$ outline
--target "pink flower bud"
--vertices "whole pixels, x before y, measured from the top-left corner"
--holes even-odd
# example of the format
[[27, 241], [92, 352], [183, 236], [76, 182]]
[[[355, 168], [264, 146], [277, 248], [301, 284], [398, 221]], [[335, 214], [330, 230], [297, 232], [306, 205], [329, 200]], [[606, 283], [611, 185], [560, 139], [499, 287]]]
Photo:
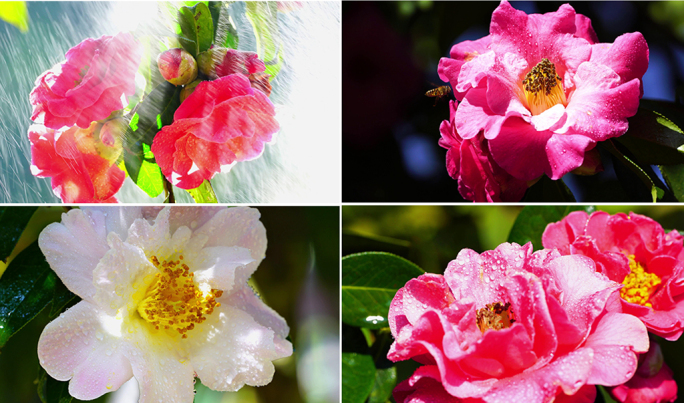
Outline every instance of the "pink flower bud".
[[167, 81], [174, 85], [185, 85], [196, 79], [198, 72], [197, 63], [191, 54], [180, 48], [174, 48], [161, 53], [158, 57], [157, 61], [160, 72]]
[[198, 79], [187, 85], [182, 88], [180, 95], [180, 101], [182, 102], [192, 94], [199, 83], [203, 81]]

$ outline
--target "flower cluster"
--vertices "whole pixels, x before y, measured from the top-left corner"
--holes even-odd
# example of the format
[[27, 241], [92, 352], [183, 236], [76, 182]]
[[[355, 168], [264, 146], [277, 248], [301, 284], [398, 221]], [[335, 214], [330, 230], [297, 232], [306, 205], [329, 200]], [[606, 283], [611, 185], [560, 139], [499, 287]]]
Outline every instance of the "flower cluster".
[[28, 132], [32, 154], [32, 173], [37, 176], [52, 178], [52, 190], [65, 202], [117, 202], [113, 196], [121, 187], [125, 174], [116, 164], [122, 150], [122, 138], [126, 128], [118, 113], [125, 105], [126, 96], [132, 96], [135, 92], [135, 76], [142, 54], [142, 50], [131, 34], [121, 33], [114, 36], [103, 36], [98, 39], [87, 39], [67, 52], [65, 60], [39, 76], [29, 97], [34, 110], [31, 118], [34, 122]]
[[52, 378], [63, 381], [69, 380], [69, 393], [78, 399], [91, 400], [116, 389], [133, 376], [138, 382], [141, 402], [192, 402], [194, 377], [199, 377], [204, 385], [218, 391], [236, 391], [244, 385], [260, 386], [270, 383], [274, 373], [272, 361], [292, 355], [292, 345], [286, 339], [289, 329], [284, 319], [262, 301], [246, 282], [264, 257], [266, 246], [266, 235], [257, 210], [249, 208], [132, 208], [109, 208], [74, 209], [63, 215], [62, 222], [49, 225], [39, 236], [39, 245], [50, 265], [66, 286], [83, 299], [45, 327], [38, 344], [38, 354], [41, 364]]
[[[545, 174], [555, 180], [578, 168], [582, 174], [594, 173], [602, 169], [594, 149], [597, 143], [624, 134], [628, 127], [627, 118], [635, 115], [643, 92], [641, 79], [648, 67], [649, 53], [646, 42], [640, 33], [628, 33], [617, 38], [614, 43], [599, 43], [590, 20], [566, 4], [556, 12], [528, 15], [514, 8], [504, 0], [492, 14], [490, 35], [475, 41], [464, 41], [453, 46], [449, 57], [440, 59], [438, 71], [441, 79], [450, 83], [459, 105], [452, 108], [449, 126], [441, 126], [442, 146], [448, 148], [447, 165], [451, 176], [458, 179], [462, 196], [468, 200], [479, 201], [520, 200], [529, 181], [534, 181]], [[483, 162], [463, 164], [464, 159]]]
[[[210, 14], [206, 4], [200, 3], [177, 15], [182, 19], [192, 13], [196, 29], [201, 31], [202, 43], [178, 36], [185, 48], [173, 48], [156, 55], [156, 66], [163, 79], [181, 91], [165, 91], [172, 86], [162, 81], [162, 98], [152, 96], [148, 85], [159, 85], [156, 72], [149, 71], [151, 63], [141, 63], [144, 48], [130, 32], [95, 39], [89, 38], [67, 51], [64, 62], [58, 64], [38, 77], [29, 98], [33, 108], [32, 119], [34, 123], [29, 130], [32, 154], [32, 174], [42, 177], [51, 177], [53, 192], [65, 202], [83, 203], [98, 202], [116, 202], [115, 194], [121, 188], [127, 169], [136, 183], [142, 163], [157, 164], [169, 183], [185, 189], [196, 188], [219, 172], [226, 172], [237, 162], [257, 158], [279, 129], [274, 107], [268, 98], [271, 92], [270, 75], [266, 73], [266, 65], [256, 53], [220, 47], [207, 42], [206, 35], [216, 35], [211, 19], [197, 20], [200, 16]], [[160, 171], [153, 168], [143, 176], [158, 175]], [[138, 121], [145, 121], [145, 127], [138, 132]], [[155, 159], [148, 152], [143, 145], [150, 147]], [[167, 109], [156, 111], [160, 106]]]
[[671, 340], [677, 339], [684, 329], [683, 298], [684, 265], [683, 238], [676, 231], [666, 234], [656, 221], [635, 214], [611, 216], [600, 211], [592, 215], [577, 211], [558, 223], [549, 224], [543, 235], [544, 249], [534, 252], [530, 243], [523, 245], [505, 243], [481, 254], [465, 248], [448, 266], [444, 274], [425, 274], [408, 282], [393, 298], [389, 312], [390, 329], [395, 339], [388, 354], [389, 360], [398, 361], [412, 358], [422, 364], [410, 378], [400, 383], [393, 392], [398, 403], [436, 402], [539, 402], [554, 401], [593, 402], [597, 393], [594, 385], [604, 385], [621, 402], [670, 402], [676, 399], [677, 387], [656, 343], [649, 340], [648, 331]]

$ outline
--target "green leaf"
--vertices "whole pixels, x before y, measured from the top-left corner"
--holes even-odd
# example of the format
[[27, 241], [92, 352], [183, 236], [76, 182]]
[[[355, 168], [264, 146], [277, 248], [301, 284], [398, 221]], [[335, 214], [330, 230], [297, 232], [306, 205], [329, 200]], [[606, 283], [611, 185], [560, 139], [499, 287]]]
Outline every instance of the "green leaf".
[[277, 6], [276, 2], [247, 1], [246, 4], [246, 15], [253, 27], [257, 43], [257, 52], [260, 59], [264, 61], [266, 68], [265, 73], [270, 74], [273, 78], [277, 75], [281, 68], [283, 63], [283, 44], [280, 38], [280, 34], [277, 21]]
[[654, 203], [664, 195], [664, 190], [656, 186], [654, 180], [644, 171], [645, 170], [615, 147], [611, 140], [608, 140], [600, 143], [602, 146], [632, 171], [650, 191], [651, 197]]
[[402, 287], [411, 279], [424, 274], [423, 270], [412, 262], [398, 256], [382, 252], [366, 252], [347, 256], [342, 259], [343, 270], [342, 279], [342, 321], [350, 325], [377, 329], [388, 326], [387, 317], [391, 301], [398, 289]]
[[676, 199], [681, 202], [684, 202], [684, 165], [675, 165], [659, 166], [661, 172], [667, 184], [672, 191]]
[[629, 119], [629, 130], [622, 136], [615, 139], [632, 153], [637, 161], [642, 164], [651, 165], [657, 164], [661, 165], [680, 164], [684, 163], [684, 132], [669, 119], [660, 113], [643, 108], [639, 108], [637, 114]]
[[179, 9], [178, 20], [181, 30], [181, 34], [178, 39], [184, 49], [197, 58], [198, 55], [209, 48], [213, 42], [214, 36], [214, 25], [211, 13], [207, 5], [201, 2], [192, 7], [188, 7], [184, 6]]
[[511, 230], [508, 238], [508, 242], [514, 242], [520, 245], [524, 245], [528, 242], [532, 242], [534, 250], [539, 250], [543, 248], [541, 240], [544, 231], [549, 223], [553, 223], [559, 221], [572, 211], [583, 210], [591, 212], [595, 209], [591, 206], [586, 207], [573, 205], [556, 205], [538, 206], [525, 206], [516, 219]]
[[29, 28], [28, 23], [28, 13], [26, 3], [25, 1], [7, 1], [5, 2], [0, 2], [0, 19], [15, 26], [23, 33], [27, 33]]
[[73, 398], [68, 391], [69, 381], [59, 381], [49, 376], [45, 370], [40, 366], [39, 372], [37, 389], [39, 397], [43, 403], [68, 403], [72, 402]]
[[385, 369], [377, 369], [376, 371], [374, 384], [367, 403], [384, 403], [389, 400], [389, 398], [396, 384], [396, 367], [393, 366]]
[[368, 355], [353, 353], [342, 353], [342, 399], [343, 403], [364, 403], [374, 387], [375, 381], [375, 368], [372, 358]]
[[209, 181], [204, 179], [204, 182], [198, 187], [194, 189], [186, 190], [192, 197], [196, 203], [218, 203], [218, 200]]
[[10, 256], [26, 226], [38, 207], [12, 207], [4, 206], [0, 208], [0, 227], [3, 231], [0, 231], [0, 260], [6, 262], [8, 257]]
[[617, 403], [612, 397], [603, 385], [596, 385], [600, 394], [602, 397], [604, 402], [607, 403]]
[[[64, 301], [69, 299], [65, 296], [66, 292], [56, 285], [62, 282], [51, 269], [36, 242], [34, 242], [20, 253], [11, 263], [0, 280], [0, 347], [4, 346], [7, 340], [37, 315], [54, 300], [59, 304], [65, 305]], [[57, 290], [60, 295], [55, 295]]]
[[[158, 181], [161, 175], [158, 167], [154, 162], [152, 154], [149, 150], [155, 136], [160, 131], [158, 121], [163, 126], [173, 123], [173, 116], [176, 110], [180, 105], [180, 88], [164, 81], [145, 97], [130, 122], [129, 127], [124, 138], [124, 161], [127, 172], [133, 181], [152, 197], [159, 195], [158, 188]], [[138, 182], [142, 172], [142, 187]]]

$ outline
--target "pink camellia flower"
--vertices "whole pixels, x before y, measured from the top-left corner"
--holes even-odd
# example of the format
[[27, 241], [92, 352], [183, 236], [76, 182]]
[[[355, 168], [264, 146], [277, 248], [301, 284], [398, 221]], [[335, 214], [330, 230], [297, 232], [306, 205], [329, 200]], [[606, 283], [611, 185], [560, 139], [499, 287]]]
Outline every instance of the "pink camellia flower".
[[52, 177], [51, 184], [54, 193], [66, 203], [78, 203], [117, 202], [114, 194], [121, 188], [126, 174], [115, 164], [122, 151], [122, 145], [118, 118], [104, 124], [93, 122], [88, 129], [82, 129], [76, 126], [60, 130], [55, 130], [36, 124], [30, 126], [28, 134], [31, 145], [31, 173], [38, 177]]
[[562, 5], [557, 12], [528, 15], [503, 0], [492, 15], [490, 35], [476, 41], [465, 41], [453, 46], [449, 58], [441, 58], [438, 71], [442, 80], [450, 82], [456, 97], [460, 101], [455, 118], [456, 129], [463, 139], [472, 139], [484, 131], [493, 160], [510, 174], [521, 180], [533, 180], [544, 174], [555, 180], [582, 165], [587, 151], [593, 150], [597, 142], [624, 134], [628, 127], [627, 119], [636, 113], [643, 92], [641, 78], [647, 70], [649, 55], [647, 43], [640, 33], [628, 33], [617, 38], [613, 44], [598, 43], [589, 19], [575, 12], [571, 5]]
[[622, 311], [640, 318], [650, 331], [669, 340], [677, 340], [684, 330], [684, 238], [675, 230], [667, 234], [655, 220], [631, 212], [629, 216], [621, 213], [613, 216], [601, 211], [593, 212], [590, 217], [586, 212], [578, 211], [571, 213], [559, 222], [548, 225], [542, 237], [542, 243], [545, 248], [557, 248], [563, 255], [574, 254], [585, 255], [596, 261], [597, 270], [612, 280], [625, 285], [620, 291]]
[[431, 378], [439, 382], [449, 395], [462, 399], [481, 399], [486, 402], [546, 402], [570, 396], [576, 401], [584, 401], [594, 393], [582, 387], [586, 385], [618, 385], [629, 379], [637, 369], [637, 354], [648, 350], [649, 343], [646, 329], [642, 322], [630, 315], [605, 311], [606, 305], [615, 300], [619, 285], [596, 272], [594, 261], [584, 256], [562, 256], [555, 250], [544, 250], [533, 253], [531, 242], [523, 246], [505, 243], [493, 250], [480, 254], [465, 248], [448, 266], [444, 275], [426, 274], [411, 280], [395, 294], [389, 310], [390, 329], [395, 339], [388, 354], [389, 360], [396, 361], [413, 358], [422, 364], [408, 384], [402, 384], [398, 392], [403, 396], [407, 388], [419, 386], [420, 378]]
[[47, 261], [66, 286], [83, 299], [46, 326], [38, 342], [38, 356], [42, 367], [56, 380], [69, 381], [69, 393], [78, 399], [91, 400], [118, 388], [132, 377], [136, 378], [140, 393], [139, 402], [189, 403], [193, 401], [194, 378], [199, 377], [204, 385], [218, 391], [236, 391], [245, 385], [260, 386], [270, 383], [275, 369], [271, 361], [292, 355], [292, 345], [286, 339], [289, 329], [284, 319], [262, 301], [247, 283], [264, 257], [267, 243], [265, 230], [255, 209], [214, 207], [110, 208], [73, 209], [62, 216], [62, 222], [50, 224], [39, 236], [39, 245]]
[[35, 86], [30, 95], [30, 101], [33, 106], [33, 113], [31, 119], [52, 129], [59, 129], [76, 125], [84, 129], [89, 127], [91, 122], [107, 118], [112, 112], [121, 109], [125, 106], [122, 100], [123, 95], [132, 96], [135, 92], [135, 77], [142, 55], [142, 50], [130, 33], [120, 33], [115, 36], [103, 36], [98, 39], [88, 38], [67, 52], [65, 61], [42, 74], [35, 82]]
[[447, 170], [452, 178], [458, 180], [459, 191], [463, 198], [477, 202], [511, 202], [520, 201], [524, 195], [527, 188], [527, 183], [512, 176], [499, 167], [491, 157], [486, 139], [480, 134], [474, 138], [466, 140], [462, 139], [456, 130], [454, 119], [457, 105], [456, 101], [450, 101], [450, 120], [441, 122], [440, 129], [442, 137], [439, 141], [439, 145], [447, 150], [446, 159]]
[[258, 57], [257, 53], [217, 47], [212, 47], [208, 50], [201, 53], [198, 57], [198, 63], [200, 71], [212, 80], [218, 78], [234, 74], [241, 74], [249, 78], [251, 83], [252, 87], [261, 91], [268, 96], [271, 94], [270, 75], [265, 73], [265, 63]]
[[212, 81], [206, 81], [198, 84], [195, 90], [181, 105], [175, 112], [173, 125], [165, 126], [155, 137], [151, 149], [163, 173], [172, 184], [184, 189], [195, 188], [218, 172], [228, 170], [236, 162], [254, 159], [261, 155], [265, 143], [271, 141], [273, 135], [279, 128], [273, 105], [263, 93], [251, 87], [248, 78], [240, 74], [235, 74]]
[[655, 342], [651, 342], [649, 350], [646, 354], [642, 354], [639, 358], [639, 366], [634, 376], [625, 384], [619, 385], [611, 389], [611, 393], [615, 399], [622, 403], [657, 403], [674, 402], [677, 398], [677, 385], [673, 377], [672, 370], [666, 365], [659, 345]]

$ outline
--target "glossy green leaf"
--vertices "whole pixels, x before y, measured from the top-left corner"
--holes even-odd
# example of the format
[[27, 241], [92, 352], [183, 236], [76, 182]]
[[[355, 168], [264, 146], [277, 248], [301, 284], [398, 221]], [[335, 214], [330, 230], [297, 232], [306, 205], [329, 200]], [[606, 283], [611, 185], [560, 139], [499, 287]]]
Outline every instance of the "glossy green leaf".
[[0, 232], [0, 260], [6, 262], [8, 258], [14, 249], [16, 244], [37, 207], [16, 207], [2, 206], [0, 209], [0, 228], [3, 228]]
[[[127, 172], [133, 181], [152, 197], [160, 195], [159, 182], [161, 174], [158, 167], [154, 162], [152, 154], [149, 150], [155, 136], [159, 130], [158, 120], [164, 126], [171, 124], [176, 110], [180, 105], [180, 88], [164, 81], [144, 98], [130, 122], [129, 127], [124, 138], [124, 161]], [[142, 185], [137, 182], [142, 178]]]
[[218, 200], [209, 181], [205, 180], [200, 186], [194, 189], [187, 190], [192, 197], [196, 203], [218, 203]]
[[178, 39], [184, 49], [196, 58], [199, 53], [209, 49], [214, 39], [214, 25], [211, 13], [208, 7], [205, 3], [201, 2], [192, 7], [188, 7], [184, 6], [179, 9], [178, 16], [178, 20], [181, 30], [181, 34]]
[[641, 166], [615, 147], [611, 140], [610, 140], [599, 143], [638, 177], [645, 186], [650, 190], [651, 198], [654, 203], [664, 195], [664, 190], [657, 186], [654, 181], [645, 171]]
[[364, 403], [375, 385], [375, 367], [371, 356], [363, 354], [353, 353], [342, 353], [342, 399], [343, 403]]
[[28, 13], [26, 3], [25, 1], [6, 1], [0, 2], [0, 19], [18, 28], [22, 33], [26, 33], [29, 29], [28, 22]]
[[275, 78], [282, 66], [283, 62], [283, 43], [280, 38], [280, 34], [277, 22], [277, 6], [276, 2], [247, 1], [246, 4], [246, 15], [253, 27], [257, 43], [257, 52], [260, 59], [264, 61], [266, 68], [265, 72]]
[[509, 234], [508, 242], [514, 242], [520, 245], [524, 245], [528, 242], [532, 242], [534, 250], [539, 250], [543, 248], [541, 240], [544, 231], [549, 223], [553, 223], [559, 221], [572, 211], [583, 210], [590, 212], [594, 210], [593, 206], [586, 207], [574, 205], [549, 205], [543, 206], [534, 205], [524, 207], [516, 219]]
[[684, 165], [680, 164], [679, 165], [675, 165], [659, 166], [660, 170], [663, 176], [674, 195], [677, 200], [684, 203]]
[[375, 380], [372, 391], [369, 396], [368, 403], [384, 403], [388, 401], [397, 382], [396, 373], [396, 367], [393, 366], [385, 369], [376, 369]]
[[59, 381], [49, 376], [45, 370], [40, 366], [39, 371], [37, 388], [39, 397], [43, 403], [68, 403], [72, 402], [73, 398], [68, 391], [69, 381]]
[[376, 329], [388, 326], [387, 317], [391, 301], [398, 289], [404, 286], [411, 279], [419, 276], [425, 272], [412, 262], [398, 256], [382, 252], [366, 252], [347, 256], [342, 259], [343, 270], [342, 277], [342, 320], [349, 325]]
[[69, 292], [57, 286], [61, 281], [51, 269], [36, 242], [34, 242], [19, 254], [10, 264], [0, 280], [0, 348], [4, 345], [10, 337], [18, 331], [54, 300], [56, 304], [66, 305], [71, 299], [64, 296]]
[[598, 389], [600, 395], [605, 403], [617, 403], [617, 401], [613, 399], [609, 392], [608, 392], [604, 386], [600, 385], [596, 385]]
[[678, 126], [665, 116], [660, 113], [643, 108], [639, 108], [637, 114], [629, 119], [629, 130], [622, 136], [615, 139], [632, 153], [637, 161], [642, 164], [652, 165], [656, 164], [665, 165], [684, 163], [684, 133]]

